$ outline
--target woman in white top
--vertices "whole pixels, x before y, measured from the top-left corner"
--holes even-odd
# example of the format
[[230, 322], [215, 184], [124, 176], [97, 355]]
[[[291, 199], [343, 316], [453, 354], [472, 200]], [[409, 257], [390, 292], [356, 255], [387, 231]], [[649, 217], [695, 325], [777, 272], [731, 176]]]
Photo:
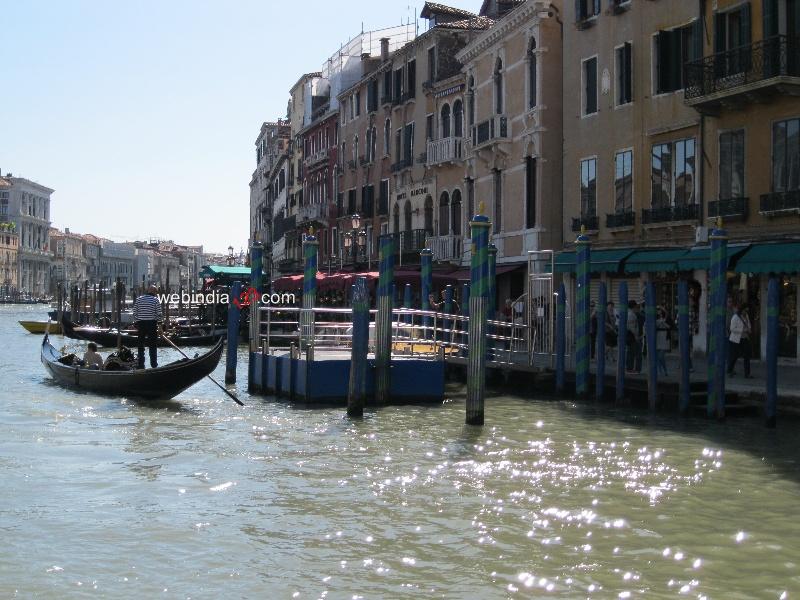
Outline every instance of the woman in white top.
[[750, 343], [751, 325], [746, 306], [741, 307], [734, 305], [733, 312], [730, 323], [730, 334], [729, 338], [730, 346], [728, 370], [728, 375], [733, 377], [735, 364], [740, 356], [743, 358], [745, 378], [751, 378], [750, 369], [751, 348]]

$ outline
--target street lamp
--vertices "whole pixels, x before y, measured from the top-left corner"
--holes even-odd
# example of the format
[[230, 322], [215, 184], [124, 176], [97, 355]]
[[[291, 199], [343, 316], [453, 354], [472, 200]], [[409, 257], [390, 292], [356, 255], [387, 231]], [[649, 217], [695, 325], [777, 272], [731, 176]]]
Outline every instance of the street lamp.
[[228, 264], [229, 266], [233, 266], [235, 263], [234, 250], [233, 246], [229, 246], [228, 249], [228, 258], [227, 256]]

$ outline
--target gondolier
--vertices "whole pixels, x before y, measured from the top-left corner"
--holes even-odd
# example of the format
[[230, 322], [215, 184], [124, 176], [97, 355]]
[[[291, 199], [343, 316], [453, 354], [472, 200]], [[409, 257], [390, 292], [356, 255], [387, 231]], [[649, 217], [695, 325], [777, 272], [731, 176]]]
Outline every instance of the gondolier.
[[145, 369], [144, 347], [146, 342], [149, 349], [150, 364], [152, 368], [157, 368], [157, 351], [159, 331], [159, 324], [164, 319], [159, 299], [156, 296], [158, 289], [152, 284], [145, 294], [139, 296], [134, 303], [133, 316], [138, 333], [138, 369]]

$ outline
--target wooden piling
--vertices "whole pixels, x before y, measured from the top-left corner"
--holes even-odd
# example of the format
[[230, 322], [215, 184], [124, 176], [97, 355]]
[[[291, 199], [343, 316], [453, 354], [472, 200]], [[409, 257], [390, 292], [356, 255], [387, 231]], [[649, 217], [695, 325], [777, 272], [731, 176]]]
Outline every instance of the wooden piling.
[[623, 401], [625, 396], [625, 380], [627, 353], [627, 331], [628, 309], [628, 287], [627, 282], [623, 281], [619, 283], [618, 296], [619, 315], [618, 334], [618, 342], [617, 347], [618, 351], [617, 362], [616, 382], [615, 399], [618, 403]]
[[242, 289], [242, 285], [240, 281], [235, 281], [232, 286], [230, 300], [228, 307], [227, 344], [225, 382], [227, 384], [236, 382], [237, 353], [240, 316], [240, 311], [238, 301], [240, 297]]
[[680, 415], [685, 415], [688, 413], [691, 395], [690, 384], [691, 346], [689, 314], [689, 305], [688, 282], [686, 279], [681, 279], [678, 283], [678, 329], [680, 364], [679, 409]]
[[565, 390], [565, 364], [566, 342], [566, 289], [563, 281], [559, 287], [558, 295], [556, 301], [556, 328], [555, 335], [556, 357], [556, 366], [555, 387], [556, 393], [563, 394]]
[[775, 276], [771, 276], [768, 284], [767, 307], [767, 329], [766, 362], [767, 371], [766, 376], [766, 399], [765, 410], [767, 427], [772, 428], [776, 426], [777, 388], [777, 365], [779, 330], [779, 302], [778, 281]]
[[363, 413], [366, 396], [366, 383], [369, 325], [369, 296], [365, 277], [359, 277], [354, 287], [352, 307], [352, 353], [350, 365], [350, 375], [348, 393], [347, 413], [349, 417], [363, 417]]
[[486, 332], [489, 297], [488, 241], [491, 222], [483, 213], [482, 202], [479, 214], [474, 217], [471, 223], [472, 243], [470, 316], [469, 327], [469, 349], [467, 374], [466, 423], [470, 425], [482, 425], [484, 420], [485, 381], [486, 373]]
[[606, 368], [605, 356], [606, 336], [606, 318], [607, 290], [606, 283], [602, 281], [599, 283], [598, 296], [598, 300], [596, 308], [596, 346], [595, 350], [596, 358], [596, 368], [595, 399], [602, 400], [604, 395]]
[[645, 324], [647, 355], [647, 369], [648, 403], [649, 408], [652, 412], [656, 410], [658, 384], [656, 330], [656, 319], [655, 288], [652, 281], [647, 281], [645, 288]]
[[727, 370], [726, 362], [728, 341], [726, 333], [727, 293], [727, 233], [722, 227], [722, 222], [719, 218], [717, 225], [710, 235], [711, 245], [711, 262], [712, 292], [710, 296], [713, 319], [713, 337], [714, 343], [713, 378], [709, 378], [709, 389], [714, 391], [709, 396], [708, 414], [722, 420], [725, 415], [725, 381]]
[[375, 355], [376, 359], [375, 388], [377, 405], [383, 405], [388, 404], [390, 399], [391, 381], [390, 377], [391, 369], [392, 326], [391, 322], [393, 305], [394, 251], [394, 235], [387, 234], [379, 237], [379, 276], [377, 290], [376, 341]]
[[590, 239], [585, 233], [585, 227], [582, 227], [581, 233], [576, 240], [576, 277], [575, 330], [576, 341], [575, 346], [575, 360], [576, 396], [583, 397], [588, 395], [589, 368], [591, 352], [590, 346], [591, 342], [590, 329], [590, 266], [591, 258]]

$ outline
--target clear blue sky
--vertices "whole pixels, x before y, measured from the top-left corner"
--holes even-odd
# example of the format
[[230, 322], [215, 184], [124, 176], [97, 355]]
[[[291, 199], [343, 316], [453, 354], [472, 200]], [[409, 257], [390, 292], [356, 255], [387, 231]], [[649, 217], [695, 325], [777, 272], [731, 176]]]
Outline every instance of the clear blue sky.
[[[255, 165], [254, 142], [263, 121], [285, 116], [289, 87], [305, 72], [317, 70], [341, 43], [361, 31], [395, 25], [422, 9], [423, 0], [367, 0], [274, 2], [247, 0], [229, 2], [144, 0], [133, 2], [0, 0], [0, 169], [54, 188], [51, 214], [55, 226], [117, 239], [160, 237], [221, 251], [231, 244], [238, 248], [248, 240], [249, 180]], [[450, 4], [478, 10], [480, 0], [458, 0]]]

